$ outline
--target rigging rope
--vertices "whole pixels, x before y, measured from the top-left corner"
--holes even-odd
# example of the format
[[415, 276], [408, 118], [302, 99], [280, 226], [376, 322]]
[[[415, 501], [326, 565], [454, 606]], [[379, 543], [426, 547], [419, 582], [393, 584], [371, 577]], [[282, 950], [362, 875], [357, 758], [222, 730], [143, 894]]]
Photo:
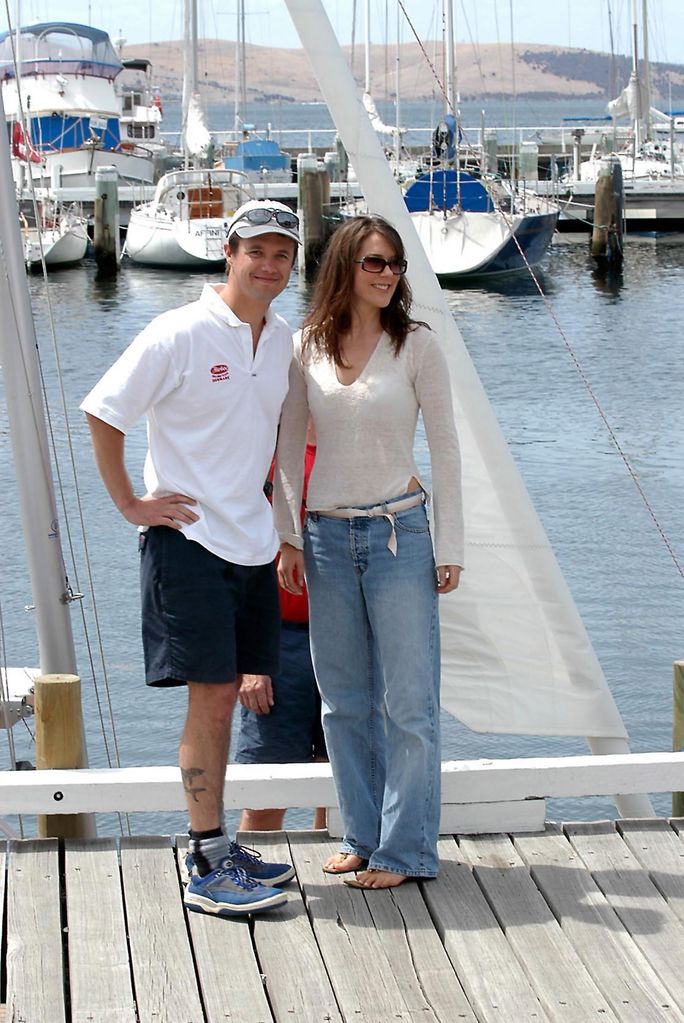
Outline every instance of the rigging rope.
[[[534, 283], [573, 363], [575, 369], [598, 413], [608, 433], [610, 440], [620, 457], [664, 545], [680, 576], [684, 579], [684, 568], [650, 501], [628, 456], [624, 450], [593, 388], [586, 372], [555, 312], [553, 306], [520, 245], [514, 232], [512, 237], [528, 272]], [[454, 110], [441, 81], [405, 8], [404, 0], [397, 1], [426, 61], [431, 70], [449, 110], [456, 117], [458, 130], [458, 111]], [[498, 201], [485, 177], [480, 180], [509, 227], [512, 228], [512, 223]], [[475, 154], [475, 149], [464, 131], [466, 147]]]

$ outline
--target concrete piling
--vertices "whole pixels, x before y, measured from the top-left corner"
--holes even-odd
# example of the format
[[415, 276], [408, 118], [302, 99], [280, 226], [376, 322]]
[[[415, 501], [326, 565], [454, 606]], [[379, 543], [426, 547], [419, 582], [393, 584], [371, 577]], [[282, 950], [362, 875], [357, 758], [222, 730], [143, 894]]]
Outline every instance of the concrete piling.
[[323, 215], [324, 207], [330, 203], [330, 179], [325, 169], [320, 169], [315, 154], [300, 154], [297, 161], [298, 205], [302, 243], [299, 249], [299, 268], [307, 281], [313, 279], [328, 235], [328, 227]]
[[96, 168], [96, 192], [94, 208], [94, 253], [99, 272], [106, 275], [115, 275], [118, 271], [121, 257], [120, 242], [118, 189], [118, 173], [114, 166]]

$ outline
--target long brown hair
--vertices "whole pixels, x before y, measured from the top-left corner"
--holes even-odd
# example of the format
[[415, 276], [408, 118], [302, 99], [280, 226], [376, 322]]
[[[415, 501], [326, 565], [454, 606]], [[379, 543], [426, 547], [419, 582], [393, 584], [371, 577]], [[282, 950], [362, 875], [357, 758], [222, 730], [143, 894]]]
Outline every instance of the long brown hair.
[[[363, 215], [345, 222], [334, 232], [325, 252], [318, 272], [310, 311], [303, 325], [304, 349], [308, 348], [331, 359], [338, 366], [344, 366], [340, 348], [342, 338], [351, 329], [351, 312], [353, 300], [354, 263], [362, 243], [373, 233], [380, 233], [393, 248], [397, 259], [405, 259], [404, 247], [401, 237], [391, 224], [379, 216]], [[390, 337], [396, 355], [400, 352], [408, 333], [419, 324], [409, 316], [412, 294], [406, 277], [402, 275], [387, 307], [380, 310], [381, 325]]]

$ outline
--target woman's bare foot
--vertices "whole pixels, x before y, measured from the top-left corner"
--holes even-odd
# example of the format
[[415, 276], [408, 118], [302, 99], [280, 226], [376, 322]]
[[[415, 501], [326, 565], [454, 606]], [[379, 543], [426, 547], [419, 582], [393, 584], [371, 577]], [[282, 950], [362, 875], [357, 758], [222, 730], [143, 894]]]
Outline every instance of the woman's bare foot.
[[367, 864], [367, 860], [355, 854], [351, 853], [339, 852], [330, 857], [323, 865], [322, 869], [325, 873], [332, 874], [337, 874], [352, 873], [363, 869]]
[[356, 874], [355, 878], [345, 879], [344, 883], [351, 887], [366, 889], [382, 889], [395, 887], [407, 880], [407, 876], [401, 874], [388, 871], [370, 868]]

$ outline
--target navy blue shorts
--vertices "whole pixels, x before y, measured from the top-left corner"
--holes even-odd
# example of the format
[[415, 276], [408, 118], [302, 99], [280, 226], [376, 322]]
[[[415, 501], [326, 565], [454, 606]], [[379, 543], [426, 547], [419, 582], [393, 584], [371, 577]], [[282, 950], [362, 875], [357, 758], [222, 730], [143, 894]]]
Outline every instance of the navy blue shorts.
[[269, 714], [257, 714], [241, 706], [241, 717], [235, 759], [239, 763], [303, 763], [327, 756], [321, 722], [321, 703], [311, 661], [308, 628], [284, 622], [281, 637], [281, 672], [272, 676], [274, 703]]
[[274, 562], [261, 566], [241, 566], [224, 560], [173, 528], [158, 526], [140, 534], [142, 615], [142, 631], [147, 685], [153, 686], [178, 686], [188, 682], [219, 683], [234, 682], [238, 673], [275, 675], [280, 669], [280, 608]]

